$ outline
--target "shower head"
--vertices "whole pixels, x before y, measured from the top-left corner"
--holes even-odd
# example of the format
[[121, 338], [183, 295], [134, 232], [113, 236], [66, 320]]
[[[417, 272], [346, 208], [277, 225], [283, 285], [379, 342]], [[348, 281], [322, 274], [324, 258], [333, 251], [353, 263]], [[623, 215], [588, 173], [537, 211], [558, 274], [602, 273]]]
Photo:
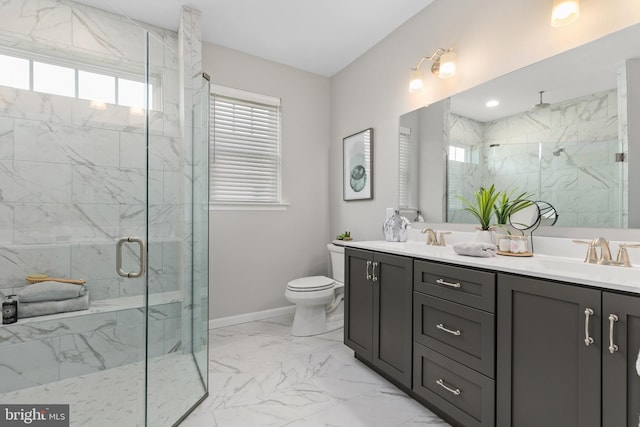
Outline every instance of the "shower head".
[[559, 156], [561, 154], [559, 153], [565, 152], [565, 148], [564, 147], [560, 147], [554, 151], [553, 152], [552, 154], [555, 156]]
[[544, 108], [550, 106], [550, 104], [548, 103], [543, 102], [543, 93], [546, 91], [541, 91], [539, 92], [540, 96], [540, 101], [539, 103], [534, 105], [534, 108]]

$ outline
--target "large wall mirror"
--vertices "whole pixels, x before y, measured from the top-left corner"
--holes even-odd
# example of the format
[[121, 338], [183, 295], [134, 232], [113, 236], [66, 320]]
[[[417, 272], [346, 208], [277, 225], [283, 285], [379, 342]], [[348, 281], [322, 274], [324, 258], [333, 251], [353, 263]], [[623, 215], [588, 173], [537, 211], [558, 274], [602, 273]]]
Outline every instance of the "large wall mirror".
[[417, 210], [427, 222], [475, 223], [465, 210], [457, 196], [470, 199], [479, 187], [494, 184], [499, 190], [530, 193], [531, 199], [549, 201], [559, 212], [558, 226], [623, 228], [640, 226], [640, 186], [628, 177], [640, 169], [640, 133], [632, 122], [640, 119], [635, 113], [640, 104], [640, 25], [635, 25], [595, 41], [500, 77], [447, 99], [401, 116], [399, 136], [399, 207], [410, 220], [418, 219]]

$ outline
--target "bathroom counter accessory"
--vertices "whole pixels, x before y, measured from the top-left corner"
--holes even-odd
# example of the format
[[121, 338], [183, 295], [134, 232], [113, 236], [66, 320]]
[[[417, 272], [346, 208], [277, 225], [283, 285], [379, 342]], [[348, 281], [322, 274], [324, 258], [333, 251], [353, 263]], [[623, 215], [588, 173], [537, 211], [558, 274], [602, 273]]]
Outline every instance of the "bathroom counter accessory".
[[507, 256], [520, 257], [532, 257], [533, 255], [534, 254], [530, 252], [518, 253], [508, 252], [500, 251], [495, 252], [499, 255]]
[[47, 281], [51, 281], [65, 283], [80, 285], [84, 285], [87, 280], [79, 279], [52, 278], [44, 274], [32, 274], [25, 276], [25, 280], [30, 283], [35, 283]]

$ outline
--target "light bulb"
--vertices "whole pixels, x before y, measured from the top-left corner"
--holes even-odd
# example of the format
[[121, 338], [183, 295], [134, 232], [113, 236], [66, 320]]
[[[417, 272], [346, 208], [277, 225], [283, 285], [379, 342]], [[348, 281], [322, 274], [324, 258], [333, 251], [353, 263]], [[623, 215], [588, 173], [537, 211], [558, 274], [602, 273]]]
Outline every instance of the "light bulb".
[[409, 92], [419, 92], [424, 88], [423, 74], [420, 70], [416, 69], [412, 69], [410, 73], [409, 82]]
[[442, 55], [440, 59], [439, 73], [439, 77], [443, 79], [447, 79], [453, 77], [456, 72], [456, 54], [452, 51], [448, 51]]
[[551, 19], [551, 27], [558, 27], [570, 24], [576, 21], [579, 17], [579, 0], [554, 0]]

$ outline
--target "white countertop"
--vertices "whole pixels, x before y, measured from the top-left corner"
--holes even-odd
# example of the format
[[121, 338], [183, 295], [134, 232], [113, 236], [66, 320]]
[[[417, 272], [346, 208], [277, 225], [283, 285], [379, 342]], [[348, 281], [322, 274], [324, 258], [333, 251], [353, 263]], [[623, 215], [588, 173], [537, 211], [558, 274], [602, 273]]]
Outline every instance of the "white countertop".
[[[545, 254], [535, 253], [533, 257], [525, 257], [499, 256], [488, 258], [482, 258], [458, 255], [454, 252], [451, 243], [444, 247], [427, 246], [423, 240], [410, 240], [406, 242], [364, 241], [335, 242], [345, 246], [411, 257], [419, 259], [438, 261], [464, 266], [474, 267], [501, 272], [513, 273], [608, 289], [635, 293], [640, 294], [640, 268], [636, 267], [629, 268], [616, 266], [588, 264], [584, 263], [582, 258], [557, 256]], [[573, 244], [570, 239], [555, 239], [553, 243], [535, 240], [534, 244], [544, 247], [553, 246], [558, 251], [578, 245]], [[614, 257], [616, 247], [612, 245], [612, 252]], [[567, 254], [575, 255], [575, 252], [566, 251]], [[580, 247], [582, 251], [586, 252], [586, 247]]]

